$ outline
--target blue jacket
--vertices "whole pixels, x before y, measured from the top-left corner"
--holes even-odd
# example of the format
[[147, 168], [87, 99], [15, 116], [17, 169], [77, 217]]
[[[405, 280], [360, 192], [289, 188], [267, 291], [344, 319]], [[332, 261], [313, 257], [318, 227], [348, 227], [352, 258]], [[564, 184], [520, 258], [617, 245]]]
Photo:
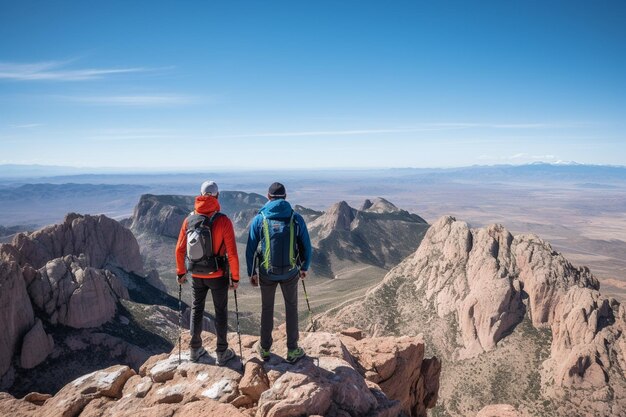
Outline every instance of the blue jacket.
[[[252, 276], [254, 257], [261, 239], [262, 239], [263, 213], [268, 219], [289, 218], [293, 210], [290, 204], [285, 199], [269, 200], [255, 217], [252, 222], [250, 227], [246, 250], [246, 259], [248, 276]], [[310, 265], [311, 260], [312, 250], [309, 234], [304, 220], [300, 214], [294, 212], [294, 220], [297, 232], [296, 239], [299, 247], [303, 248], [304, 253], [300, 253], [300, 258], [302, 262], [300, 269], [302, 271], [307, 271]], [[274, 279], [278, 280], [290, 278], [289, 276], [281, 277], [276, 275]]]

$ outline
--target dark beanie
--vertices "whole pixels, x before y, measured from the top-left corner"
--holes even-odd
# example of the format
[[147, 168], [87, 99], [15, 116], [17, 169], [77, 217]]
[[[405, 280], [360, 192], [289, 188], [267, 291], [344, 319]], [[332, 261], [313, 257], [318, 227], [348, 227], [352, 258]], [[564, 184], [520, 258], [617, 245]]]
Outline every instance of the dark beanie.
[[286, 191], [284, 185], [278, 182], [274, 182], [269, 188], [268, 193], [271, 199], [272, 198], [285, 198], [286, 196]]

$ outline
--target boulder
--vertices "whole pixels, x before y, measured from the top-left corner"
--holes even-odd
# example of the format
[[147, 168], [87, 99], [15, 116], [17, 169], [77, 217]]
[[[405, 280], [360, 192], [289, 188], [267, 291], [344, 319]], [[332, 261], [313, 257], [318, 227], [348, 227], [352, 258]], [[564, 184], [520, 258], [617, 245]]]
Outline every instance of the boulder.
[[123, 397], [129, 397], [133, 396], [139, 398], [144, 398], [150, 390], [154, 384], [151, 378], [149, 377], [138, 375], [133, 375], [127, 382], [124, 387], [123, 392]]
[[38, 406], [42, 406], [48, 399], [52, 398], [52, 394], [45, 394], [34, 392], [32, 392], [24, 396], [23, 400]]
[[325, 381], [318, 379], [314, 376], [299, 372], [286, 372], [274, 382], [273, 387], [262, 394], [258, 406], [257, 417], [297, 416], [314, 414], [325, 415], [331, 406], [333, 394], [333, 386], [329, 381]]
[[75, 328], [81, 328], [96, 327], [111, 320], [115, 314], [118, 297], [128, 298], [128, 291], [117, 277], [108, 270], [97, 269], [87, 266], [86, 258], [69, 255], [62, 258], [54, 259], [48, 262], [38, 271], [38, 275], [27, 288], [34, 305], [44, 312], [52, 324], [60, 323]]
[[38, 412], [39, 407], [27, 401], [15, 399], [12, 395], [4, 392], [0, 392], [0, 410], [3, 416], [20, 417], [34, 417]]
[[118, 365], [100, 371], [96, 371], [79, 378], [64, 387], [52, 398], [46, 401], [41, 410], [41, 415], [46, 417], [50, 416], [69, 417], [73, 417], [79, 415], [85, 407], [93, 400], [103, 397], [108, 397], [114, 399], [118, 399], [122, 397], [122, 391], [125, 383], [136, 373], [127, 366]]
[[244, 374], [239, 384], [239, 389], [241, 393], [249, 397], [253, 402], [257, 402], [263, 392], [269, 389], [269, 380], [265, 371], [261, 360], [257, 358], [253, 358], [246, 363], [245, 366]]
[[363, 338], [363, 334], [361, 330], [354, 327], [350, 327], [350, 328], [340, 331], [342, 335], [350, 337], [356, 340], [360, 340]]
[[426, 409], [434, 407], [437, 399], [439, 377], [441, 368], [440, 362], [435, 358], [424, 361], [424, 344], [421, 337], [404, 337], [400, 338], [388, 337], [380, 337], [378, 338], [366, 338], [348, 345], [351, 353], [360, 365], [364, 377], [369, 381], [378, 385], [383, 392], [391, 399], [400, 401], [404, 413], [414, 416], [426, 414]]
[[54, 341], [51, 335], [46, 334], [40, 319], [36, 319], [35, 324], [23, 339], [20, 360], [20, 367], [27, 369], [33, 368], [43, 362], [53, 350], [54, 346]]

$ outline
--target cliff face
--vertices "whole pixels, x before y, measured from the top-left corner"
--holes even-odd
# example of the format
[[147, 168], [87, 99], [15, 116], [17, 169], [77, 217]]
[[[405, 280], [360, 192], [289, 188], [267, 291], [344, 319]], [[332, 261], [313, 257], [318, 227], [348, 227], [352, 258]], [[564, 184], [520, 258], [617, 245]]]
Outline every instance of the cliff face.
[[17, 262], [1, 259], [0, 264], [0, 322], [3, 323], [3, 331], [0, 331], [0, 380], [9, 371], [11, 364], [11, 360], [15, 353], [21, 340], [34, 324], [34, 314], [20, 267]]
[[[0, 245], [0, 320], [5, 324], [5, 331], [0, 332], [0, 387], [7, 389], [17, 382], [29, 385], [28, 378], [21, 378], [24, 370], [36, 369], [27, 372], [44, 373], [38, 366], [50, 358], [54, 361], [67, 356], [66, 366], [69, 371], [76, 360], [79, 364], [86, 353], [84, 342], [74, 343], [70, 339], [79, 335], [97, 351], [111, 349], [105, 360], [126, 358], [128, 363], [135, 363], [148, 355], [138, 347], [103, 333], [94, 336], [94, 330], [114, 322], [121, 302], [131, 299], [127, 286], [131, 276], [142, 281], [143, 263], [137, 242], [131, 232], [115, 221], [104, 216], [68, 214], [62, 224], [47, 227], [32, 233], [17, 234], [12, 244]], [[48, 390], [65, 377], [43, 377], [40, 386]], [[75, 364], [78, 373], [81, 365]], [[86, 329], [82, 334], [78, 329]]]
[[[623, 336], [625, 323], [624, 308], [616, 301], [601, 297], [598, 282], [585, 267], [574, 267], [547, 243], [533, 235], [512, 236], [504, 227], [497, 225], [475, 230], [451, 217], [443, 217], [430, 227], [417, 251], [392, 270], [379, 285], [370, 290], [363, 301], [330, 313], [320, 319], [326, 329], [355, 325], [373, 335], [414, 334], [422, 333], [435, 352], [451, 361], [442, 376], [442, 395], [447, 413], [466, 416], [469, 410], [478, 411], [481, 405], [500, 402], [522, 404], [532, 413], [565, 415], [580, 407], [588, 413], [604, 413], [618, 415], [626, 410], [626, 361], [626, 341]], [[475, 384], [494, 387], [488, 391], [469, 392], [461, 386], [468, 380]], [[515, 375], [515, 384], [500, 380], [508, 371]]]
[[[418, 337], [359, 339], [354, 330], [351, 336], [321, 332], [301, 334], [301, 345], [309, 355], [295, 364], [288, 364], [275, 354], [266, 364], [254, 354], [256, 337], [242, 335], [244, 366], [237, 357], [225, 367], [216, 367], [214, 357], [206, 355], [197, 363], [190, 363], [186, 350], [179, 364], [177, 347], [170, 353], [149, 358], [137, 373], [124, 366], [115, 366], [88, 374], [67, 385], [53, 397], [30, 395], [24, 400], [17, 400], [8, 395], [0, 396], [0, 411], [18, 416], [55, 416], [66, 415], [90, 417], [145, 415], [210, 416], [299, 416], [304, 415], [394, 417], [399, 415], [424, 416], [437, 400], [440, 364], [436, 358], [425, 359], [423, 341]], [[283, 327], [275, 333], [277, 353], [285, 354], [280, 348], [286, 344]], [[212, 335], [204, 334], [205, 347], [216, 343]], [[236, 346], [236, 337], [231, 337], [231, 346]]]

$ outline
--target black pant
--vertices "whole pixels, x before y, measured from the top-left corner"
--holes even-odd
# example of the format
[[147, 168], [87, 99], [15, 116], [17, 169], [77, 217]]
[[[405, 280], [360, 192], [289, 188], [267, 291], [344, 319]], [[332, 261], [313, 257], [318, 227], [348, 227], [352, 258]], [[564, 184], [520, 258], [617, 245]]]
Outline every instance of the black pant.
[[283, 281], [273, 281], [262, 275], [260, 277], [260, 285], [262, 301], [261, 324], [261, 348], [269, 350], [273, 342], [272, 336], [275, 293], [277, 285], [280, 285], [285, 304], [287, 343], [287, 348], [290, 350], [297, 348], [299, 336], [298, 323], [298, 289], [299, 275], [297, 274], [293, 277]]
[[228, 296], [229, 284], [228, 274], [220, 278], [192, 278], [193, 298], [193, 304], [190, 328], [191, 337], [190, 348], [198, 348], [202, 346], [202, 341], [201, 337], [203, 316], [204, 312], [207, 293], [210, 288], [215, 311], [215, 324], [217, 340], [216, 352], [223, 352], [228, 348], [227, 335], [228, 309]]

